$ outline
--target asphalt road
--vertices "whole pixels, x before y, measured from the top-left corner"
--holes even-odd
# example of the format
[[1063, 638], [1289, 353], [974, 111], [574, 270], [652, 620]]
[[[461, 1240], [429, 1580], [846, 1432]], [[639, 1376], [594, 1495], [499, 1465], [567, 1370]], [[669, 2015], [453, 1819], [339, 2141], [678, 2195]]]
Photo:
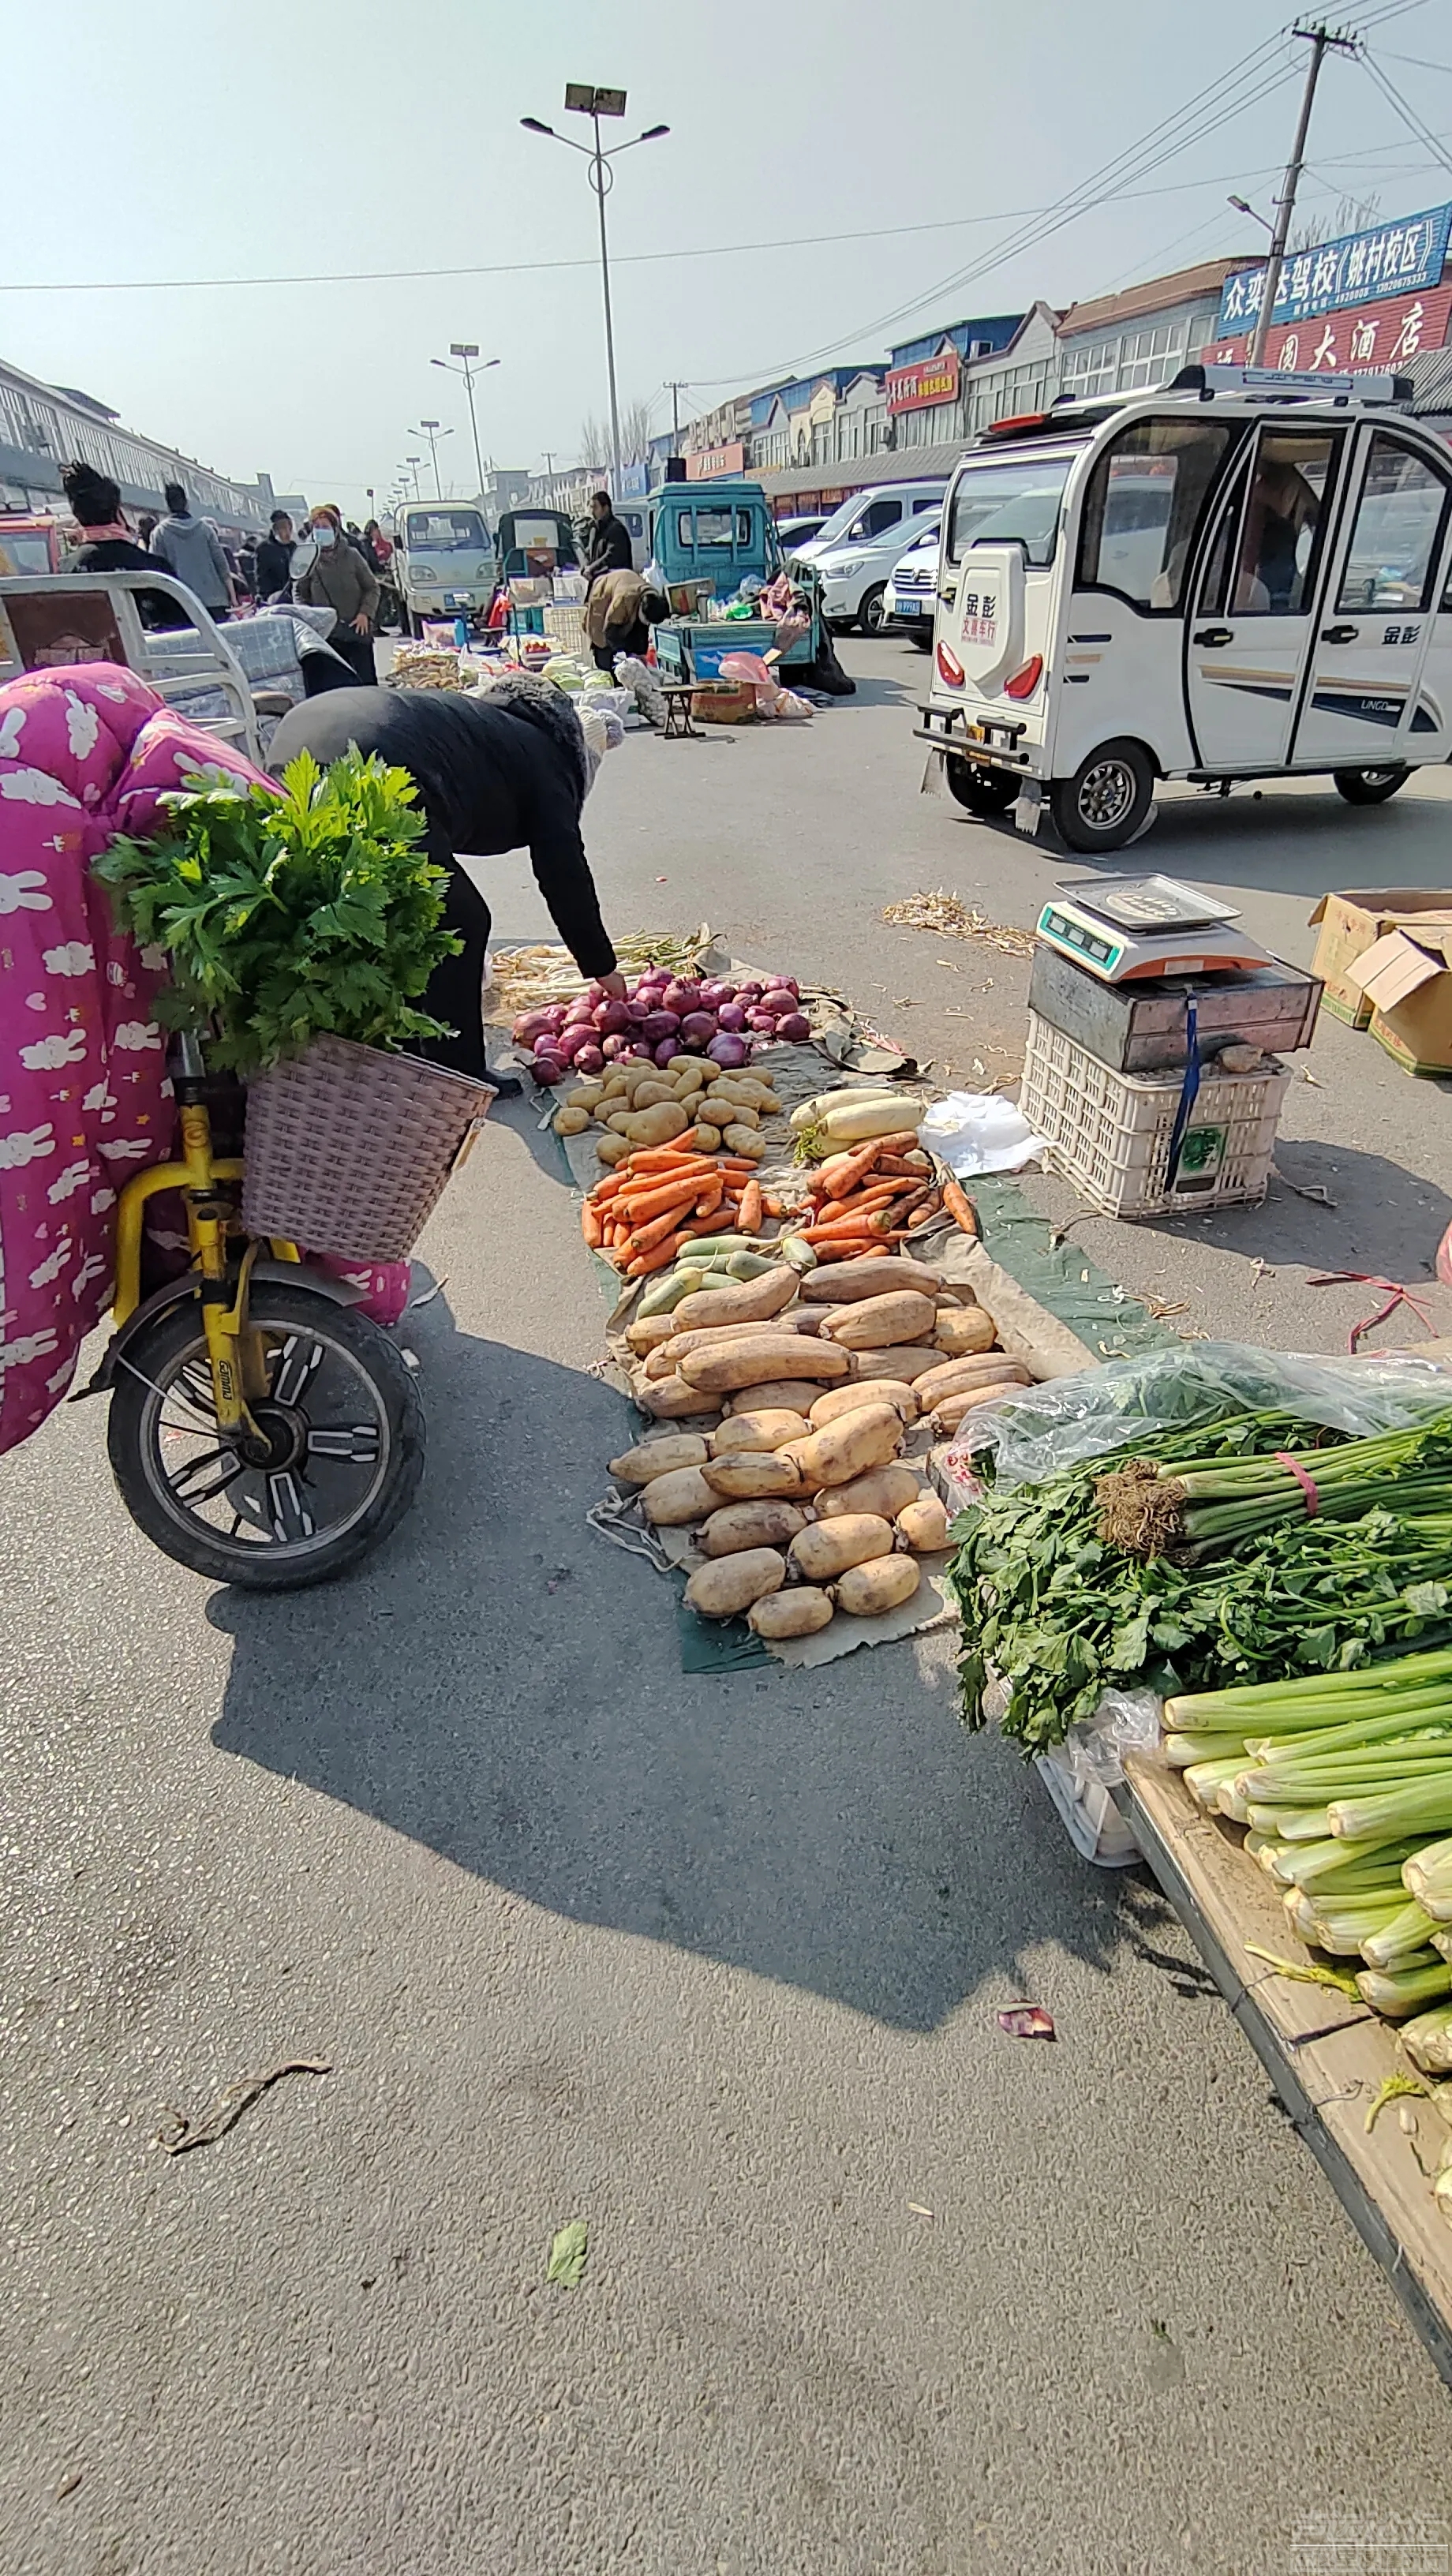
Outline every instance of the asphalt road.
[[[443, 1294], [409, 1320], [431, 1419], [430, 1464], [419, 1508], [362, 1578], [280, 1605], [213, 1590], [155, 1555], [113, 1497], [99, 1405], [65, 1409], [2, 1468], [7, 2263], [0, 2281], [0, 2564], [20, 2576], [605, 2576], [972, 2576], [989, 2569], [1097, 2576], [1307, 2567], [1311, 2513], [1445, 2515], [1445, 2396], [1412, 2333], [1149, 1883], [1081, 1866], [1016, 1757], [959, 1729], [944, 1637], [795, 1675], [684, 1677], [661, 1579], [584, 1527], [624, 1410], [591, 1374], [604, 1318], [565, 1187], [526, 1113], [497, 1113], [423, 1246]], [[881, 928], [883, 902], [944, 884], [999, 920], [1026, 923], [1063, 862], [917, 793], [913, 655], [849, 645], [862, 692], [805, 728], [676, 745], [634, 737], [608, 762], [587, 817], [609, 919], [621, 926], [716, 924], [739, 950], [837, 983], [925, 1056], [1009, 1072], [1020, 1040], [1022, 970], [996, 951]], [[1106, 1268], [1189, 1301], [1193, 1326], [1337, 1348], [1368, 1292], [1302, 1288], [1308, 1267], [1418, 1268], [1447, 1219], [1444, 1097], [1333, 1029], [1292, 1091], [1284, 1167], [1341, 1197], [1335, 1217], [1290, 1196], [1208, 1226], [1080, 1230]], [[1153, 859], [1243, 894], [1251, 924], [1296, 956], [1323, 884], [1445, 880], [1448, 810], [1440, 779], [1367, 816], [1322, 793], [1166, 806]], [[149, 2143], [167, 2105], [201, 2113], [222, 2085], [301, 2053], [334, 2070], [282, 2080], [217, 2146], [172, 2160]], [[501, 936], [547, 931], [524, 862], [487, 867]], [[550, 2236], [577, 2217], [590, 2228], [583, 2285], [545, 2285]], [[1007, 2040], [994, 2013], [1027, 1995], [1054, 2013], [1054, 2046]]]

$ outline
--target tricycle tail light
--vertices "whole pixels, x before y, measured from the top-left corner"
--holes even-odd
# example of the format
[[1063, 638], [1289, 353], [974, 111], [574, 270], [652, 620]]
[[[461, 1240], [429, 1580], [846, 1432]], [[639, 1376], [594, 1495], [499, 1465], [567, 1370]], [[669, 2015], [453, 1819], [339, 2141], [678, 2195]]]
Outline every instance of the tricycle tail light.
[[1036, 655], [1004, 683], [1003, 694], [1013, 700], [1022, 701], [1030, 697], [1038, 686], [1044, 667], [1042, 655]]
[[936, 647], [936, 661], [940, 676], [949, 686], [960, 687], [965, 684], [965, 674], [962, 666], [944, 641], [939, 640]]

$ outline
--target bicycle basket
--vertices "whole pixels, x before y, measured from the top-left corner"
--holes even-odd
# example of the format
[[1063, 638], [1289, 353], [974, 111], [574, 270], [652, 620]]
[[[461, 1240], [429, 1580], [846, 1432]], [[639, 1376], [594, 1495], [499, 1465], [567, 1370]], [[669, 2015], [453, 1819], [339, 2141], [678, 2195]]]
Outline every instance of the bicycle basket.
[[327, 1036], [315, 1040], [303, 1054], [252, 1078], [248, 1085], [242, 1212], [247, 1231], [353, 1260], [382, 1263], [407, 1258], [439, 1198], [468, 1138], [495, 1095], [489, 1085], [422, 1060]]

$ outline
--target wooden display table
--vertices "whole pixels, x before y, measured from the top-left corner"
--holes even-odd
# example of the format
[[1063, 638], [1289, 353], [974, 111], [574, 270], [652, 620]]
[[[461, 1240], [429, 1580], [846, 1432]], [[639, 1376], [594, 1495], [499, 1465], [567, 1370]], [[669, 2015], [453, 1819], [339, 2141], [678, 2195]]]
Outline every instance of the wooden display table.
[[1156, 1759], [1131, 1756], [1115, 1799], [1142, 1852], [1263, 2064], [1291, 2121], [1318, 2159], [1358, 2231], [1389, 2277], [1444, 2379], [1452, 2386], [1452, 2228], [1440, 2214], [1413, 2147], [1433, 2170], [1446, 2134], [1440, 2112], [1431, 2101], [1410, 2103], [1418, 2121], [1415, 2139], [1401, 2129], [1396, 2102], [1385, 2107], [1367, 2136], [1365, 2115], [1387, 2075], [1407, 2069], [1386, 2023], [1365, 2017], [1361, 2003], [1327, 1988], [1284, 1978], [1245, 1950], [1247, 1941], [1299, 1965], [1311, 1956], [1291, 1929], [1272, 1882], [1241, 1850], [1242, 1829], [1201, 1814], [1175, 1770]]

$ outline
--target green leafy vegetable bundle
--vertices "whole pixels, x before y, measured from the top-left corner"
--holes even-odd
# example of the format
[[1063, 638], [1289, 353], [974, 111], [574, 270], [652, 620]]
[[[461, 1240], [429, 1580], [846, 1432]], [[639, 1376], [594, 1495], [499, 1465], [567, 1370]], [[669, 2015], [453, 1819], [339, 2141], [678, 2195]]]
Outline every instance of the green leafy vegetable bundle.
[[[1061, 1740], [1071, 1724], [1090, 1717], [1106, 1688], [1204, 1690], [1319, 1671], [1339, 1671], [1452, 1634], [1452, 1501], [1446, 1477], [1452, 1442], [1445, 1419], [1421, 1433], [1420, 1464], [1440, 1471], [1439, 1510], [1419, 1477], [1409, 1479], [1405, 1509], [1394, 1485], [1384, 1485], [1385, 1502], [1348, 1519], [1300, 1514], [1241, 1536], [1234, 1552], [1193, 1563], [1132, 1554], [1101, 1535], [1101, 1490], [1107, 1471], [1124, 1468], [1130, 1452], [1090, 1460], [1041, 1484], [989, 1495], [955, 1521], [953, 1581], [963, 1619], [962, 1712], [972, 1728], [985, 1724], [984, 1692], [991, 1666], [1010, 1692], [1002, 1725], [1031, 1755]], [[1257, 1414], [1223, 1421], [1193, 1435], [1200, 1463], [1305, 1443], [1306, 1423]], [[1171, 1463], [1185, 1452], [1184, 1428], [1135, 1442], [1132, 1457]], [[1316, 1461], [1336, 1458], [1341, 1443], [1326, 1433]]]
[[173, 989], [160, 1000], [172, 1025], [211, 1027], [210, 1060], [247, 1074], [295, 1054], [324, 1033], [383, 1048], [451, 1033], [415, 1005], [436, 966], [462, 944], [442, 926], [444, 873], [419, 846], [426, 829], [409, 773], [351, 751], [322, 773], [309, 752], [289, 764], [280, 790], [203, 787], [172, 805], [168, 822], [147, 842], [119, 837], [94, 865], [123, 923], [141, 943], [167, 951]]

